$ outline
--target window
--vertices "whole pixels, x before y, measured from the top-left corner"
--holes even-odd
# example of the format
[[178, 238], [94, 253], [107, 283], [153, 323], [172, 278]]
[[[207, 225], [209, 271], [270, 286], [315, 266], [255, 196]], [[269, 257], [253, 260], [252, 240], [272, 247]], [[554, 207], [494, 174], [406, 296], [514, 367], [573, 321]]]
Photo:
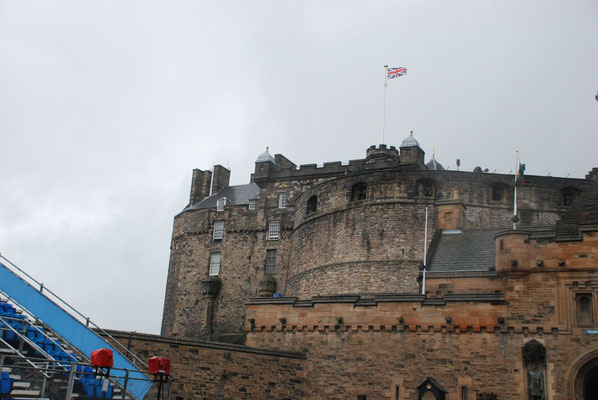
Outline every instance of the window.
[[226, 198], [224, 197], [217, 200], [217, 211], [219, 212], [224, 211], [225, 203], [226, 205]]
[[213, 239], [214, 241], [218, 240], [222, 240], [224, 235], [224, 221], [216, 221], [214, 222]]
[[256, 200], [249, 200], [248, 205], [248, 210], [252, 211], [256, 209]]
[[424, 183], [424, 196], [428, 197], [432, 197], [434, 193], [433, 185], [431, 182], [428, 182]]
[[268, 249], [267, 252], [266, 257], [265, 274], [275, 274], [276, 265], [277, 251], [276, 249]]
[[577, 294], [576, 296], [578, 312], [578, 325], [584, 327], [589, 327], [593, 326], [592, 310], [592, 306], [591, 301], [592, 297], [591, 294]]
[[506, 200], [508, 187], [505, 184], [497, 182], [491, 185], [491, 199], [494, 201], [502, 201]]
[[579, 189], [572, 187], [567, 187], [563, 189], [562, 190], [562, 205], [565, 206], [570, 206], [576, 198], [577, 198], [581, 191]]
[[279, 193], [278, 200], [278, 208], [286, 208], [287, 204], [287, 193]]
[[268, 240], [279, 240], [280, 222], [278, 221], [273, 221], [269, 223], [268, 236]]
[[309, 215], [315, 213], [317, 209], [317, 203], [318, 201], [317, 196], [314, 195], [309, 198], [307, 202], [307, 214]]
[[368, 185], [364, 182], [358, 182], [352, 186], [351, 195], [351, 201], [365, 200], [367, 197], [367, 191]]
[[434, 197], [435, 187], [435, 183], [433, 180], [429, 179], [420, 179], [417, 183], [417, 194], [421, 197]]
[[461, 399], [463, 400], [467, 400], [467, 387], [463, 386], [461, 388]]
[[219, 252], [214, 252], [210, 254], [210, 256], [209, 275], [214, 276], [219, 275], [220, 271], [221, 263], [221, 253]]

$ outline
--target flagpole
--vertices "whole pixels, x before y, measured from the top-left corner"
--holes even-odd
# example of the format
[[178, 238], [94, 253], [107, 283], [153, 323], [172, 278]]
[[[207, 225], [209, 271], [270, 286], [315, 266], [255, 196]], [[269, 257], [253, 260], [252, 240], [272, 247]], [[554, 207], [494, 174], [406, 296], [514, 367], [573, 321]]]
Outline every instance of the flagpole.
[[384, 65], [384, 97], [383, 108], [382, 129], [382, 141], [381, 145], [385, 143], [385, 122], [386, 102], [387, 82], [388, 81], [387, 77], [388, 71], [388, 65]]
[[517, 176], [519, 172], [519, 165], [518, 150], [516, 150], [515, 170], [514, 185], [514, 209], [513, 216], [514, 214], [513, 225], [513, 230], [516, 230], [516, 226], [517, 206]]

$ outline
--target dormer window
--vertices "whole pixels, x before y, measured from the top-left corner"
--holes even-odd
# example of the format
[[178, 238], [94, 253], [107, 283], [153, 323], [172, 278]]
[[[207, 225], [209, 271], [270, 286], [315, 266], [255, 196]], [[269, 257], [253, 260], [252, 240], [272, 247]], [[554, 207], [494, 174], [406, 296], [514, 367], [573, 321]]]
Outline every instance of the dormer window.
[[248, 210], [252, 211], [256, 209], [256, 200], [249, 200], [248, 203]]
[[286, 208], [287, 206], [287, 193], [279, 193], [278, 198], [278, 208]]
[[217, 204], [216, 209], [217, 207], [217, 212], [221, 212], [224, 211], [224, 208], [226, 204], [226, 198], [224, 197], [217, 200]]
[[367, 193], [368, 185], [364, 182], [358, 182], [352, 186], [351, 193], [351, 201], [355, 201], [364, 200], [367, 198]]

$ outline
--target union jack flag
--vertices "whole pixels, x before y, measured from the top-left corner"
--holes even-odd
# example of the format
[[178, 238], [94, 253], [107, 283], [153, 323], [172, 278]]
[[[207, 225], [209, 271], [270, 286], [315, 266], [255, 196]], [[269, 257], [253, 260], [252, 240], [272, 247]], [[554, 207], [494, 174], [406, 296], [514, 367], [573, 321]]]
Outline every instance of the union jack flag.
[[403, 67], [391, 67], [393, 68], [388, 68], [387, 73], [387, 79], [393, 79], [404, 75], [407, 73], [407, 69]]

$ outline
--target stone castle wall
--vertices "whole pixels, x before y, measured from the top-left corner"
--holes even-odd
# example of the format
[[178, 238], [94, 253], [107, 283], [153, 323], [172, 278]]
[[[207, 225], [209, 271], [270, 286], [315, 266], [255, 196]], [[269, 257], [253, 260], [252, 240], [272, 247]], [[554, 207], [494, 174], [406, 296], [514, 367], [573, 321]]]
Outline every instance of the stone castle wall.
[[[175, 217], [162, 330], [162, 334], [180, 337], [225, 340], [225, 334], [237, 335], [235, 340], [242, 340], [243, 325], [246, 320], [244, 303], [247, 299], [258, 295], [259, 284], [265, 277], [266, 250], [277, 249], [276, 283], [279, 293], [307, 298], [320, 295], [352, 293], [417, 293], [419, 286], [417, 279], [419, 263], [423, 261], [423, 233], [425, 206], [429, 207], [428, 246], [437, 225], [436, 202], [458, 197], [465, 207], [463, 222], [464, 228], [509, 226], [513, 208], [512, 176], [506, 175], [457, 171], [434, 171], [402, 168], [395, 158], [396, 149], [369, 149], [369, 155], [379, 152], [386, 158], [350, 161], [346, 166], [339, 162], [325, 163], [323, 167], [311, 165], [296, 166], [281, 155], [276, 156], [277, 165], [266, 162], [257, 163], [251, 180], [261, 187], [255, 211], [249, 211], [246, 205], [226, 206], [222, 213], [212, 209], [186, 210]], [[551, 224], [568, 209], [563, 204], [563, 190], [571, 187], [581, 191], [587, 184], [585, 180], [527, 176], [518, 193], [521, 224]], [[211, 301], [202, 293], [201, 284], [208, 276], [210, 253], [217, 251], [222, 253], [219, 294]], [[367, 200], [351, 201], [351, 186], [359, 181], [368, 184]], [[269, 221], [281, 221], [281, 238], [275, 241], [266, 240]], [[221, 241], [212, 241], [214, 221], [225, 220], [225, 234]], [[316, 213], [307, 213], [307, 200], [314, 195], [319, 198]], [[278, 195], [283, 192], [288, 195], [287, 208], [278, 209]], [[502, 184], [502, 196], [493, 196], [493, 187]], [[211, 324], [211, 335], [206, 335], [206, 324]], [[426, 193], [426, 184], [433, 189]]]
[[[180, 340], [152, 335], [114, 331], [108, 332], [143, 360], [158, 356], [170, 359], [173, 379], [171, 398], [187, 400], [212, 399], [267, 399], [271, 398], [290, 400], [304, 399], [306, 391], [305, 380], [307, 371], [304, 354], [257, 349], [241, 346]], [[155, 394], [149, 393], [148, 398], [155, 398]]]

